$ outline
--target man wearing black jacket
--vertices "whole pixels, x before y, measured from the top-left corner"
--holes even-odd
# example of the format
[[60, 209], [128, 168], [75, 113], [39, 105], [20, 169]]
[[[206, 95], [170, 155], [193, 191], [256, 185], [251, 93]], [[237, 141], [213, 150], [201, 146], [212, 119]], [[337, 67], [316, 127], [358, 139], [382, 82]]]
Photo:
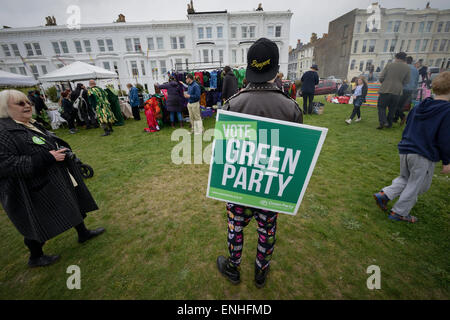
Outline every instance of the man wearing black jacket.
[[311, 66], [311, 70], [304, 73], [301, 79], [302, 84], [301, 88], [303, 100], [303, 112], [308, 114], [312, 114], [312, 104], [314, 97], [315, 90], [315, 86], [319, 83], [319, 78], [317, 72], [319, 67], [315, 64]]
[[[228, 100], [224, 106], [225, 110], [298, 123], [303, 123], [303, 116], [301, 110], [296, 101], [287, 96], [278, 88], [274, 82], [279, 69], [279, 49], [273, 41], [262, 37], [250, 47], [247, 56], [246, 78], [249, 82], [248, 86]], [[258, 221], [258, 249], [255, 261], [255, 284], [259, 289], [265, 285], [276, 241], [276, 233], [278, 212], [270, 211], [231, 203], [227, 203], [228, 225], [228, 245], [229, 257], [219, 256], [217, 260], [218, 271], [234, 284], [238, 284], [240, 280], [240, 266], [244, 240], [243, 228], [248, 225], [253, 217]]]

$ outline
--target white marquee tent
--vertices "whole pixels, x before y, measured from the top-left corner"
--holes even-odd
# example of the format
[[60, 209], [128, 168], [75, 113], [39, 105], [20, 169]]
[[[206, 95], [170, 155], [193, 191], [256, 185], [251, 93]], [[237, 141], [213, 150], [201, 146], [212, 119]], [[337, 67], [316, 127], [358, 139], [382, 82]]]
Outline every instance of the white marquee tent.
[[114, 72], [100, 67], [94, 66], [80, 61], [76, 61], [72, 63], [54, 71], [40, 77], [39, 78], [40, 81], [47, 82], [80, 81], [94, 79], [107, 79], [118, 78], [118, 75]]
[[0, 70], [0, 87], [29, 87], [37, 85], [39, 83], [33, 77], [16, 74]]

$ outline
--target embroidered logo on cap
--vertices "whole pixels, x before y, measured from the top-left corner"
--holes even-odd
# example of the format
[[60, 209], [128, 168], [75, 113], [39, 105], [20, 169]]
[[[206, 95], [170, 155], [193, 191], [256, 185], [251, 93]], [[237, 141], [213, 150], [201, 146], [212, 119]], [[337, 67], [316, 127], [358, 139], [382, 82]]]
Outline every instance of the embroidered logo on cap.
[[42, 138], [35, 136], [33, 136], [32, 141], [36, 144], [41, 145], [45, 144], [45, 140]]
[[272, 59], [269, 59], [265, 61], [260, 63], [255, 60], [252, 61], [251, 66], [252, 67], [256, 68], [260, 70], [265, 66], [270, 64], [270, 60]]

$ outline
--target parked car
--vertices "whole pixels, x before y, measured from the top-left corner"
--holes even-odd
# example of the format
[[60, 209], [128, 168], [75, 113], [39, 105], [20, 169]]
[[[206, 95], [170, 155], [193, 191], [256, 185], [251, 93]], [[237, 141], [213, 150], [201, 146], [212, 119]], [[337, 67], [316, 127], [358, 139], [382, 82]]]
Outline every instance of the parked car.
[[326, 78], [326, 80], [330, 80], [336, 82], [338, 85], [343, 83], [344, 82], [340, 79], [333, 76], [330, 76]]
[[[327, 79], [319, 79], [319, 84], [315, 86], [315, 95], [319, 95], [332, 94], [337, 92], [338, 85], [335, 81]], [[298, 89], [299, 93], [297, 94], [302, 97], [301, 90], [301, 89]]]

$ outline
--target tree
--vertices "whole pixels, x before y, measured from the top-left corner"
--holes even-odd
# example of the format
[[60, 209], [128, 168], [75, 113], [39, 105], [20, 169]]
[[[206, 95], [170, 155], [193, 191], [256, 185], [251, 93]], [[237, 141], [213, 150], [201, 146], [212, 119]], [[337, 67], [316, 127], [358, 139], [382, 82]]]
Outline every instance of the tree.
[[48, 88], [45, 93], [46, 93], [47, 97], [53, 102], [58, 102], [57, 91], [56, 87], [55, 86], [51, 86], [53, 87]]

